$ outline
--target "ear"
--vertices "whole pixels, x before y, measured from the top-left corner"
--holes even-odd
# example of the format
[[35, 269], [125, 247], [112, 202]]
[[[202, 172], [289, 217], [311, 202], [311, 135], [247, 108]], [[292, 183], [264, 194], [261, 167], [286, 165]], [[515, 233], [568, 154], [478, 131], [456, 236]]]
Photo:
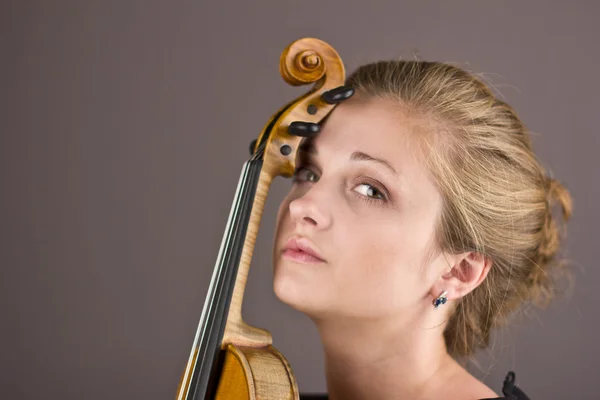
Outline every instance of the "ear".
[[483, 257], [480, 253], [471, 252], [458, 254], [448, 259], [452, 264], [452, 268], [440, 277], [432, 289], [434, 298], [440, 295], [444, 291], [448, 291], [447, 296], [448, 300], [453, 300], [461, 298], [473, 290], [483, 282], [491, 267], [492, 263], [491, 259]]

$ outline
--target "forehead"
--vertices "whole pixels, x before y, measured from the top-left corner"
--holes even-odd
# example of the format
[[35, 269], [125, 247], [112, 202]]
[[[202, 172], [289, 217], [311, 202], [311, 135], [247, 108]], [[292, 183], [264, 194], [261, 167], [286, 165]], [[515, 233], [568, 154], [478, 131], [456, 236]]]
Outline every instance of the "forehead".
[[330, 114], [323, 126], [321, 132], [312, 142], [319, 152], [333, 152], [340, 155], [349, 154], [355, 151], [361, 151], [373, 156], [386, 159], [399, 171], [418, 167], [421, 164], [419, 154], [420, 135], [424, 134], [422, 119], [410, 113], [405, 109], [395, 105], [385, 99], [366, 99], [354, 97], [337, 106], [335, 110]]

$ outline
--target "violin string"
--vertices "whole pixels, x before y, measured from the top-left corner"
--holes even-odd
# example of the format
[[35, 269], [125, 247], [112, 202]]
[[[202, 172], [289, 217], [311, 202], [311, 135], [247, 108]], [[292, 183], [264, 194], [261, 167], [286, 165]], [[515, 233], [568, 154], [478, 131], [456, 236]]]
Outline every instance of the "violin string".
[[[222, 239], [221, 243], [207, 295], [193, 344], [189, 360], [193, 360], [196, 353], [200, 357], [204, 358], [204, 354], [200, 354], [199, 347], [207, 341], [207, 334], [212, 330], [210, 328], [214, 322], [214, 318], [209, 318], [213, 313], [214, 300], [216, 296], [217, 287], [224, 276], [223, 269], [226, 264], [223, 261], [225, 254], [225, 250], [229, 248], [232, 237], [234, 222], [238, 219], [240, 201], [242, 197], [242, 188], [244, 188], [247, 180], [250, 163], [246, 162], [243, 167], [242, 171], [235, 194], [233, 202], [226, 225], [225, 234]], [[198, 357], [193, 365], [185, 371], [183, 382], [188, 382], [189, 374], [194, 370], [198, 361]], [[189, 392], [190, 387], [186, 388]], [[189, 394], [186, 391], [185, 396]]]
[[[214, 340], [214, 326], [216, 319], [215, 310], [223, 302], [217, 296], [223, 296], [224, 282], [229, 270], [234, 267], [230, 262], [235, 250], [231, 247], [239, 233], [237, 228], [243, 205], [248, 201], [248, 177], [258, 178], [257, 174], [249, 172], [256, 171], [255, 162], [262, 160], [267, 142], [262, 142], [250, 159], [244, 164], [235, 194], [234, 199], [227, 222], [225, 232], [221, 244], [205, 302], [189, 359], [194, 361], [184, 373], [183, 382], [187, 382], [191, 374], [192, 380], [199, 361], [202, 370], [210, 349], [209, 343]], [[188, 397], [193, 384], [196, 385], [194, 397], [205, 383], [196, 382], [203, 377], [197, 375], [197, 379], [190, 383], [183, 395]], [[255, 183], [255, 179], [251, 180]]]
[[[237, 273], [244, 246], [255, 193], [260, 172], [262, 168], [262, 160], [249, 162], [248, 168], [240, 195], [241, 204], [236, 207], [236, 215], [233, 220], [233, 229], [230, 238], [230, 245], [226, 247], [225, 257], [223, 262], [224, 270], [215, 290], [216, 296], [214, 303], [215, 310], [210, 314], [213, 318], [207, 329], [209, 329], [208, 340], [204, 345], [205, 350], [203, 364], [207, 367], [201, 367], [200, 371], [211, 371], [220, 351], [223, 336], [226, 326], [228, 313], [237, 279]], [[209, 374], [200, 374], [195, 395], [202, 395], [206, 393]], [[210, 362], [210, 367], [206, 362]]]
[[263, 141], [259, 146], [255, 152], [253, 154], [250, 160], [255, 161], [262, 159], [266, 145], [266, 142]]
[[[243, 167], [243, 171], [239, 180], [234, 202], [231, 208], [226, 230], [226, 235], [224, 235], [216, 264], [218, 269], [218, 275], [215, 279], [215, 283], [211, 297], [213, 299], [219, 294], [216, 286], [221, 286], [223, 278], [225, 274], [223, 270], [228, 264], [228, 260], [231, 253], [226, 251], [232, 249], [231, 244], [234, 239], [235, 230], [241, 209], [241, 203], [244, 196], [246, 184], [250, 167], [250, 163], [246, 162]], [[208, 315], [212, 315], [212, 308], [215, 302], [211, 300]], [[208, 329], [208, 333], [212, 331], [212, 329]], [[205, 331], [202, 336], [206, 335]]]

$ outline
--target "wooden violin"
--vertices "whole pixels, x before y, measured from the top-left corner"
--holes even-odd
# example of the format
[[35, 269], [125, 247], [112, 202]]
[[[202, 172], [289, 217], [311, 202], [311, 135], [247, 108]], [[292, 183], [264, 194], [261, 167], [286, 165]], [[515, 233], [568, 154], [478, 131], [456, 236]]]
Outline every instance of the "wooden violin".
[[224, 234], [206, 299], [188, 361], [179, 385], [177, 400], [231, 399], [299, 399], [299, 392], [295, 378], [285, 357], [272, 346], [272, 336], [268, 331], [245, 324], [241, 314], [243, 297], [254, 247], [265, 202], [271, 183], [276, 176], [292, 177], [295, 167], [296, 153], [302, 138], [319, 134], [320, 123], [338, 103], [352, 96], [354, 89], [344, 87], [345, 72], [343, 64], [337, 52], [325, 42], [314, 38], [304, 38], [291, 43], [280, 56], [280, 73], [286, 82], [294, 86], [315, 83], [309, 92], [285, 105], [272, 116], [256, 140], [251, 142], [251, 157], [244, 163]]

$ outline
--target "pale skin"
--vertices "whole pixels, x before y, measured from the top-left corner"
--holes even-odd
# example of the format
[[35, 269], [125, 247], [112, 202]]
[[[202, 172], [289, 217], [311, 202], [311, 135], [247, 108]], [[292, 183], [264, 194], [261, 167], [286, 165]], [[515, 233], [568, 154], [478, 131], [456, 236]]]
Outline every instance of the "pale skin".
[[[435, 250], [434, 227], [442, 206], [442, 198], [413, 144], [418, 140], [423, 121], [382, 99], [363, 98], [358, 93], [331, 113], [321, 132], [299, 158], [292, 188], [281, 204], [278, 216], [274, 247], [274, 290], [281, 300], [309, 316], [315, 323], [324, 346], [327, 389], [330, 400], [377, 399], [443, 399], [470, 400], [499, 397], [496, 393], [472, 376], [448, 355], [443, 338], [443, 330], [454, 302], [474, 289], [485, 279], [492, 263], [476, 253], [447, 254]], [[321, 260], [298, 260], [285, 251], [289, 238], [301, 238], [317, 252]], [[431, 302], [445, 290], [449, 301], [435, 311]]]

